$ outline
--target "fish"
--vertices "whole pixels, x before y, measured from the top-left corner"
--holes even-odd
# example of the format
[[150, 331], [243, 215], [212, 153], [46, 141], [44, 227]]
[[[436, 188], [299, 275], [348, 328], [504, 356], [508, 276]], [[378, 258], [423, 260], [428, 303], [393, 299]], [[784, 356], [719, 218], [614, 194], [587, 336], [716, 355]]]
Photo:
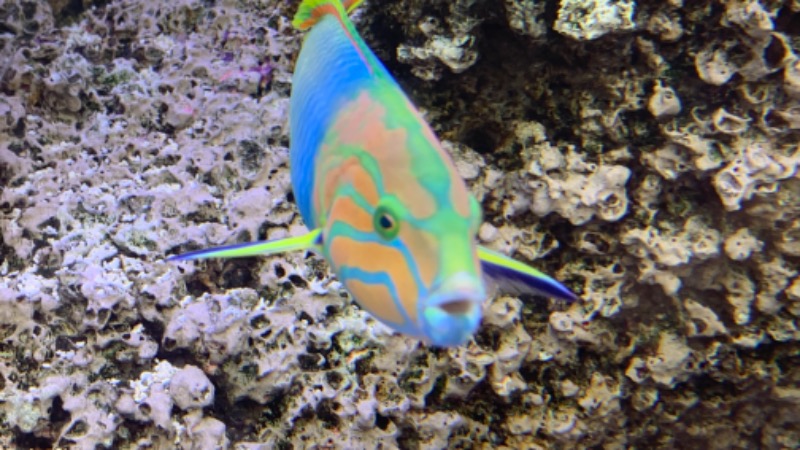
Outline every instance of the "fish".
[[479, 328], [490, 285], [519, 294], [534, 294], [574, 302], [578, 297], [564, 285], [536, 269], [477, 243], [477, 234], [484, 213], [434, 132], [383, 64], [362, 39], [348, 16], [363, 0], [303, 0], [291, 24], [300, 31], [307, 31], [296, 63], [290, 98], [290, 173], [295, 202], [309, 233], [278, 240], [251, 242], [189, 252], [167, 258], [176, 261], [210, 258], [233, 258], [311, 250], [322, 255], [332, 271], [359, 306], [388, 327], [439, 348], [466, 345]]

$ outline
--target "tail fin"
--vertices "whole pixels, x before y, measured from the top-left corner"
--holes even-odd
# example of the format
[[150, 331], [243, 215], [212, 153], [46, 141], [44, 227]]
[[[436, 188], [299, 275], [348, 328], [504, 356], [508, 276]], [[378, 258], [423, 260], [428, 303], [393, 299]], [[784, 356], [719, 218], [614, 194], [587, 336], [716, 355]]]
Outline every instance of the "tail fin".
[[330, 14], [340, 18], [352, 12], [364, 0], [303, 0], [299, 7], [297, 12], [293, 18], [292, 25], [299, 30], [306, 30], [311, 28], [323, 17]]

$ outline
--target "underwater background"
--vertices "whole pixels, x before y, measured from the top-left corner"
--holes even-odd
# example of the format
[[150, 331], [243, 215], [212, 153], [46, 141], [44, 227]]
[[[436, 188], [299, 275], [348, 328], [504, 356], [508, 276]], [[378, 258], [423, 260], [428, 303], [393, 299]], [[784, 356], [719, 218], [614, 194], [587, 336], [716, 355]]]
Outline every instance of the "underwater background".
[[354, 303], [321, 259], [301, 252], [263, 258], [168, 263], [167, 255], [202, 247], [303, 234], [305, 228], [295, 206], [288, 169], [288, 110], [293, 68], [304, 35], [290, 26], [299, 2], [271, 0], [0, 0], [0, 448], [370, 449], [727, 448], [800, 448], [800, 1], [796, 0], [367, 0], [352, 16], [360, 33], [423, 112], [485, 210], [478, 242], [529, 263], [561, 280], [582, 298], [578, 303], [499, 295], [488, 299], [482, 326], [468, 346], [438, 350], [386, 328]]

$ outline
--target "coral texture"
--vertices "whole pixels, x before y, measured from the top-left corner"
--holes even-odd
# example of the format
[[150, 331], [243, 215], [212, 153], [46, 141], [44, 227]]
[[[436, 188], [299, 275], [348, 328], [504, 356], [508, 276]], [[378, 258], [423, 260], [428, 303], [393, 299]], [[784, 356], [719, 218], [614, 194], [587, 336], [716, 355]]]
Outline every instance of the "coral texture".
[[800, 2], [788, 0], [450, 0], [366, 1], [353, 16], [359, 30], [422, 109], [486, 212], [477, 238], [485, 245], [528, 261], [561, 279], [582, 296], [575, 305], [501, 294], [487, 300], [484, 324], [470, 345], [441, 351], [392, 332], [355, 306], [319, 257], [297, 253], [268, 258], [176, 264], [164, 262], [166, 255], [212, 245], [301, 234], [304, 228], [293, 201], [288, 170], [287, 116], [293, 65], [303, 37], [289, 26], [296, 3], [272, 0], [174, 0], [42, 1], [0, 0], [0, 429], [0, 448], [403, 448], [795, 448], [800, 437]]

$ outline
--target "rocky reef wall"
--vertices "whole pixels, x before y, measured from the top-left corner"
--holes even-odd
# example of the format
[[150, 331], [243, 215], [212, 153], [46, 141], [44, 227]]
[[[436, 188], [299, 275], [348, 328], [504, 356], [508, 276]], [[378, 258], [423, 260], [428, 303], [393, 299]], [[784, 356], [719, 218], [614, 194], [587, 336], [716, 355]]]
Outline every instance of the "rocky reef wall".
[[212, 245], [297, 234], [304, 228], [293, 203], [288, 172], [287, 112], [292, 70], [302, 37], [288, 25], [297, 4], [270, 0], [101, 0], [0, 1], [0, 446], [97, 448], [504, 448], [649, 447], [672, 448], [794, 448], [800, 440], [800, 146], [800, 3], [795, 0], [548, 0], [449, 0], [367, 1], [353, 16], [364, 37], [423, 110], [486, 211], [478, 239], [486, 245], [532, 262], [578, 291], [584, 301], [572, 305], [502, 295], [487, 302], [484, 325], [469, 347], [438, 351], [391, 332], [354, 305], [320, 259], [301, 254], [257, 259], [169, 264], [164, 255]]

